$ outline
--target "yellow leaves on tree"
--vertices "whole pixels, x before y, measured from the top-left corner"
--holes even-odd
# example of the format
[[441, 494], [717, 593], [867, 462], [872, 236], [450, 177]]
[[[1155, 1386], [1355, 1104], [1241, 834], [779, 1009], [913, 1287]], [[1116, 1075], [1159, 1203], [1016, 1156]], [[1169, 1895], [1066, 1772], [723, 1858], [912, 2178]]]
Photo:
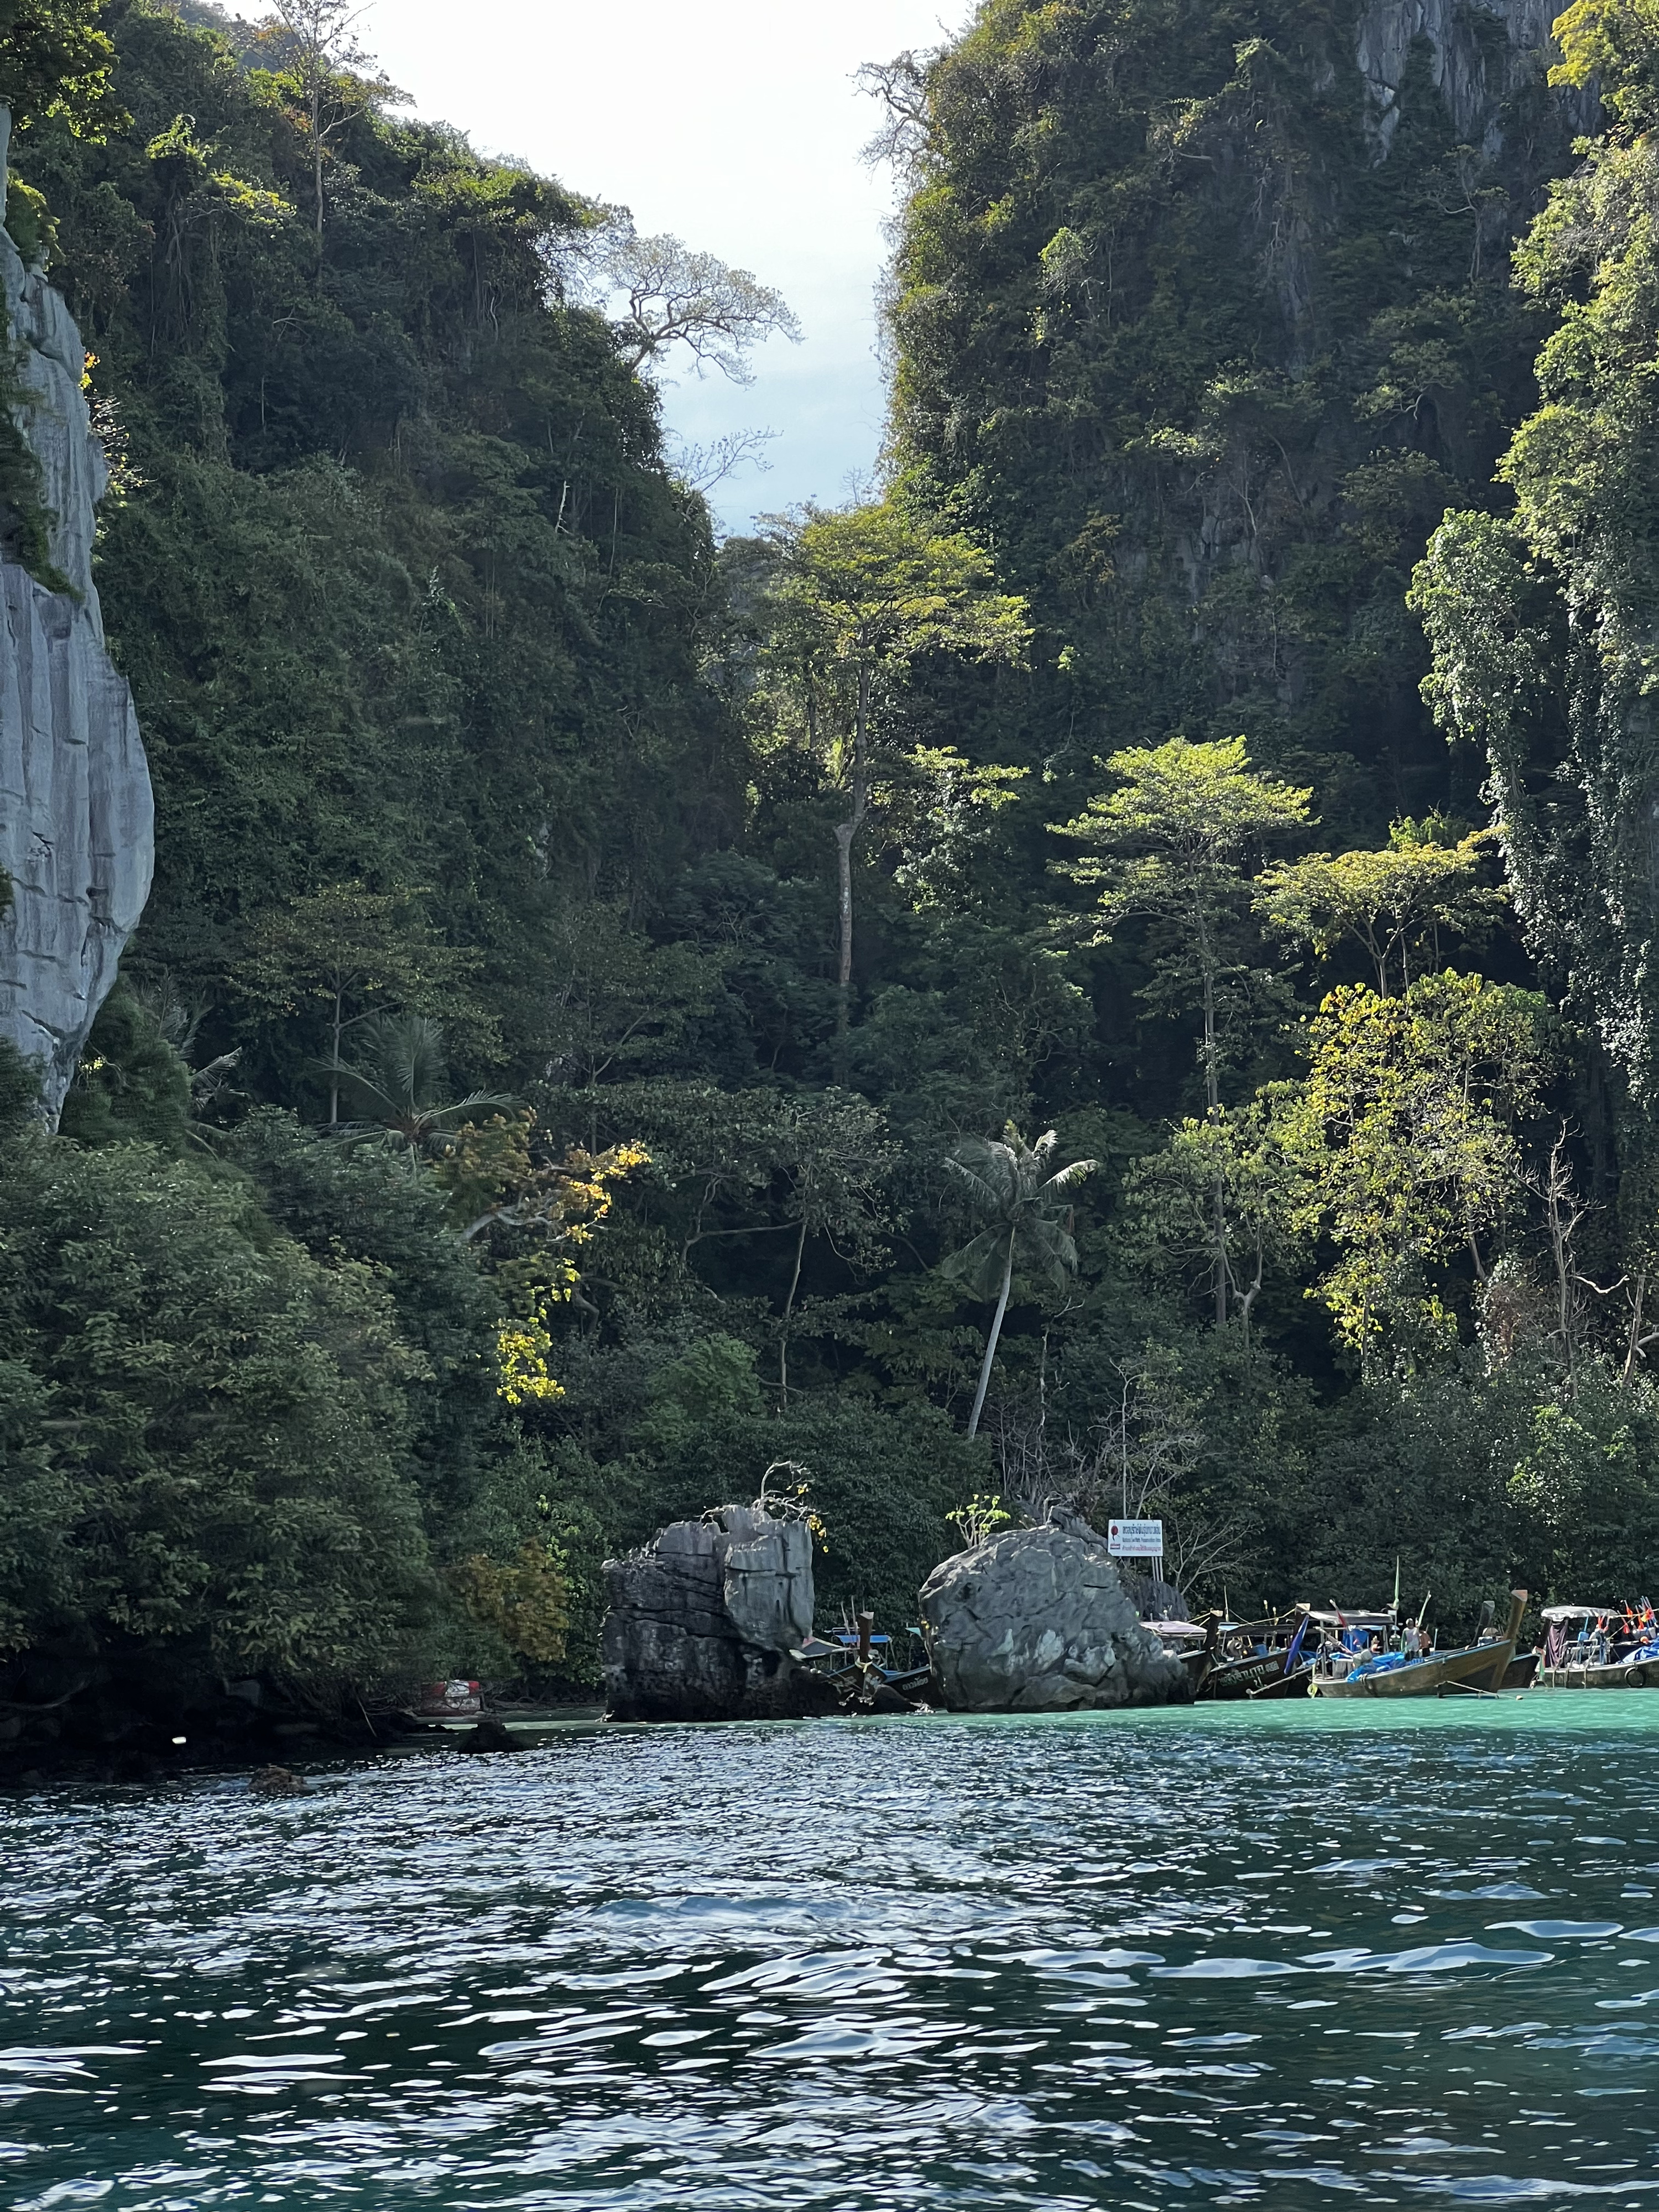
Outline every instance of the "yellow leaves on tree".
[[501, 1396], [514, 1408], [557, 1400], [564, 1391], [550, 1370], [551, 1309], [571, 1299], [580, 1279], [577, 1255], [610, 1214], [616, 1184], [651, 1159], [641, 1146], [624, 1142], [596, 1154], [574, 1146], [556, 1159], [535, 1157], [535, 1112], [526, 1108], [511, 1117], [499, 1114], [457, 1131], [433, 1171], [463, 1242], [470, 1243], [490, 1232], [518, 1232], [530, 1249], [498, 1264], [497, 1279], [514, 1291], [518, 1309], [500, 1322], [497, 1341]]
[[552, 1374], [549, 1364], [552, 1340], [547, 1323], [547, 1309], [556, 1293], [549, 1293], [528, 1316], [502, 1321], [497, 1330], [497, 1354], [500, 1374], [498, 1395], [514, 1409], [535, 1403], [556, 1401], [565, 1395], [563, 1387]]
[[468, 1123], [457, 1131], [434, 1170], [434, 1179], [446, 1194], [451, 1218], [464, 1242], [471, 1242], [494, 1227], [536, 1232], [560, 1247], [588, 1241], [611, 1210], [612, 1186], [651, 1158], [641, 1147], [626, 1142], [596, 1155], [574, 1146], [556, 1159], [536, 1159], [534, 1150], [536, 1115], [526, 1108], [510, 1118], [499, 1113], [481, 1124]]

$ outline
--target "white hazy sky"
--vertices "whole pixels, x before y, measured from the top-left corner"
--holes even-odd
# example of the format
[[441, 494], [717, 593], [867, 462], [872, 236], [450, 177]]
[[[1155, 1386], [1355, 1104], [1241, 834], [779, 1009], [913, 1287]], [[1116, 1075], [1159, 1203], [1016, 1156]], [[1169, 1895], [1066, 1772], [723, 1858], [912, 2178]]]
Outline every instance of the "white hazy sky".
[[884, 397], [876, 362], [873, 292], [885, 251], [881, 226], [891, 206], [891, 179], [862, 167], [858, 152], [877, 125], [876, 106], [851, 81], [860, 63], [939, 43], [966, 21], [969, 0], [613, 0], [608, 8], [538, 0], [377, 0], [360, 25], [363, 40], [424, 116], [457, 125], [483, 151], [519, 156], [580, 191], [630, 208], [642, 233], [671, 232], [781, 289], [802, 323], [803, 343], [772, 339], [756, 359], [757, 380], [746, 388], [671, 363], [664, 409], [671, 427], [692, 443], [749, 427], [775, 430], [765, 474], [746, 465], [711, 495], [726, 529], [746, 530], [753, 515], [812, 498], [834, 503], [872, 468], [879, 445]]

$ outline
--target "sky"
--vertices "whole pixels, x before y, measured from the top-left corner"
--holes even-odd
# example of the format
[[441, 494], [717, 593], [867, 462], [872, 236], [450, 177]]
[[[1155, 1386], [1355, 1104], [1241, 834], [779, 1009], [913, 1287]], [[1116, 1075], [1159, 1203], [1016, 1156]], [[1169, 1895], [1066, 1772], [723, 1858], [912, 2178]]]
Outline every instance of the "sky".
[[423, 117], [456, 125], [483, 152], [519, 157], [581, 193], [629, 208], [641, 233], [671, 233], [781, 290], [804, 329], [799, 345], [774, 336], [755, 357], [755, 381], [745, 388], [671, 361], [664, 384], [664, 417], [684, 444], [705, 446], [734, 430], [772, 429], [764, 473], [747, 464], [709, 494], [722, 529], [746, 531], [755, 515], [812, 500], [836, 504], [871, 475], [879, 452], [884, 398], [876, 354], [875, 289], [886, 251], [882, 227], [892, 207], [892, 179], [860, 163], [860, 150], [878, 124], [877, 106], [851, 80], [860, 64], [939, 44], [966, 21], [969, 0], [611, 0], [609, 7], [536, 0], [374, 0], [358, 26], [361, 39]]

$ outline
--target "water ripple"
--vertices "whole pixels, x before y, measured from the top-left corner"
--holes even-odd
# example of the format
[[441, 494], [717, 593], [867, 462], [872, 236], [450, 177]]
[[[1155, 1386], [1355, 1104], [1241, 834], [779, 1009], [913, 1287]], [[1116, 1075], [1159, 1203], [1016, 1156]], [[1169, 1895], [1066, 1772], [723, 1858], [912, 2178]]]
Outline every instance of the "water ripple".
[[122, 2212], [363, 2204], [396, 2212], [839, 2212], [855, 2201], [896, 2212], [1239, 2205], [1302, 2212], [1338, 2203], [1651, 2206], [1659, 2186], [1659, 1927], [1625, 1924], [1659, 1868], [1659, 1818], [1650, 1809], [1659, 1701], [1634, 1697], [1392, 1714], [1344, 1706], [1026, 1720], [580, 1733], [514, 1759], [391, 1759], [325, 1773], [308, 1798], [264, 1804], [209, 1776], [153, 1792], [43, 1793], [0, 1808], [10, 1874], [0, 1984], [0, 2200], [13, 2212], [98, 2203]]

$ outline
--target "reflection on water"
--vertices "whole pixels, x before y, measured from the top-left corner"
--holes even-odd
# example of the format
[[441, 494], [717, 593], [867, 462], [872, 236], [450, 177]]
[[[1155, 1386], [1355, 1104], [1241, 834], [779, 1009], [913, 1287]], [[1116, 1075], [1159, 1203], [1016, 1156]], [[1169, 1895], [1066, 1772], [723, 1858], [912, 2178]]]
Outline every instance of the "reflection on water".
[[1492, 2203], [1653, 2205], [1659, 2194], [1659, 1696], [1540, 1695], [1526, 1702], [1377, 1711], [1351, 1705], [994, 1722], [931, 1720], [582, 1734], [509, 1759], [423, 1757], [335, 1770], [307, 1800], [266, 1802], [216, 1777], [155, 1790], [12, 1799], [0, 1812], [7, 1877], [0, 2031], [0, 2190], [6, 2207], [416, 2206], [619, 2212], [898, 2212], [906, 2208]]

